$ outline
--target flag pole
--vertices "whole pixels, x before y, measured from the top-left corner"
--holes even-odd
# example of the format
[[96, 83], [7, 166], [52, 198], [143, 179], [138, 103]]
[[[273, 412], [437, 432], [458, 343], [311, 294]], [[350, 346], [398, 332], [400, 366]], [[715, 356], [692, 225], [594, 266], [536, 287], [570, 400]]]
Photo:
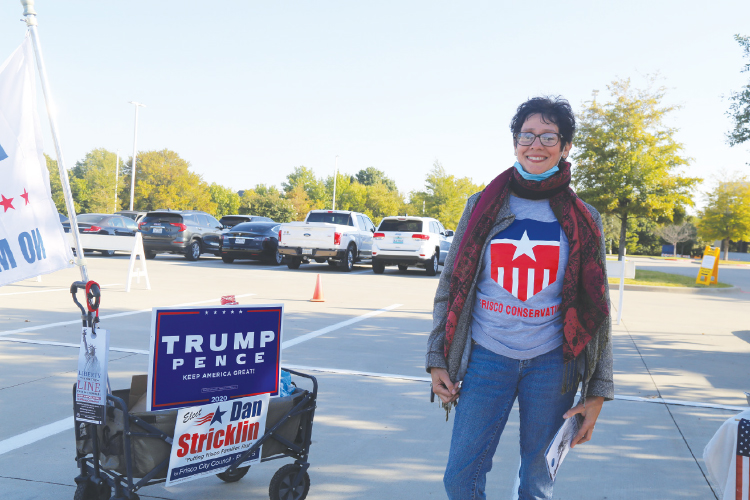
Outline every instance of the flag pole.
[[72, 233], [74, 238], [76, 253], [76, 258], [74, 262], [80, 269], [81, 277], [84, 282], [89, 282], [86, 262], [84, 258], [73, 200], [63, 156], [55, 117], [52, 111], [52, 100], [37, 29], [36, 13], [34, 9], [34, 0], [20, 0], [24, 10], [25, 22], [30, 32], [35, 52], [37, 65], [55, 147], [59, 172]]

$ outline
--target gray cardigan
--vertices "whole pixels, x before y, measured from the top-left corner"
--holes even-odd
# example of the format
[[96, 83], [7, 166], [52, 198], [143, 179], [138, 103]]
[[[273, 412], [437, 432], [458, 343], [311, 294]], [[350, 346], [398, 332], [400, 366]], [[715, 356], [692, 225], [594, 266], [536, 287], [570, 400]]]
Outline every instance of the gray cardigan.
[[[471, 351], [470, 328], [478, 278], [482, 269], [485, 250], [494, 235], [508, 227], [516, 219], [509, 206], [509, 198], [505, 201], [496, 218], [495, 223], [483, 245], [480, 261], [473, 279], [469, 293], [458, 322], [453, 341], [464, 348], [453, 351], [451, 358], [447, 359], [444, 354], [445, 331], [450, 283], [453, 270], [454, 260], [472, 212], [478, 201], [481, 193], [477, 193], [469, 198], [457, 228], [441, 274], [434, 301], [433, 320], [433, 327], [428, 339], [428, 347], [426, 357], [426, 369], [428, 373], [433, 367], [446, 369], [454, 382], [462, 380], [466, 373]], [[613, 369], [613, 359], [611, 337], [611, 319], [608, 315], [603, 324], [599, 333], [586, 345], [585, 352], [586, 356], [595, 356], [598, 350], [596, 338], [605, 343], [595, 370], [586, 374], [583, 380], [582, 398], [589, 396], [601, 396], [608, 400], [612, 400], [614, 396]], [[594, 208], [587, 204], [587, 206], [601, 231], [602, 224], [600, 215]], [[605, 241], [602, 236], [601, 247], [602, 261], [606, 261]], [[605, 292], [607, 303], [610, 300], [605, 268]]]

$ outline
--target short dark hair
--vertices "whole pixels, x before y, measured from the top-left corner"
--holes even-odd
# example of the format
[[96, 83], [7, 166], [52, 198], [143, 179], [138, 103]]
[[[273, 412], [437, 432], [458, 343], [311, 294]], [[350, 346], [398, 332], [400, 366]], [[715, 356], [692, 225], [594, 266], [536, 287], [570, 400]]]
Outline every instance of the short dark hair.
[[520, 132], [527, 118], [534, 114], [540, 114], [545, 122], [550, 122], [557, 125], [561, 138], [561, 148], [567, 144], [571, 144], [575, 133], [576, 126], [574, 113], [568, 101], [561, 96], [543, 96], [532, 98], [521, 104], [518, 108], [511, 122], [510, 127], [515, 141], [516, 134]]

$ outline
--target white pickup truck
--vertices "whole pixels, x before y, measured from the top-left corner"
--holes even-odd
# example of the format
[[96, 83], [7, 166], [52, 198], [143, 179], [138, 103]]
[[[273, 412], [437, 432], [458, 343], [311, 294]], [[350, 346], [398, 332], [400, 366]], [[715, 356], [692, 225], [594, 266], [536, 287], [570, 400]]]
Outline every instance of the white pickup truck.
[[355, 262], [372, 258], [373, 235], [375, 227], [371, 220], [364, 214], [349, 211], [327, 210], [313, 210], [308, 213], [304, 222], [283, 223], [279, 232], [279, 253], [284, 255], [289, 269], [298, 269], [302, 263], [308, 263], [313, 260], [319, 263], [327, 262], [332, 266], [339, 266], [345, 271], [351, 271]]

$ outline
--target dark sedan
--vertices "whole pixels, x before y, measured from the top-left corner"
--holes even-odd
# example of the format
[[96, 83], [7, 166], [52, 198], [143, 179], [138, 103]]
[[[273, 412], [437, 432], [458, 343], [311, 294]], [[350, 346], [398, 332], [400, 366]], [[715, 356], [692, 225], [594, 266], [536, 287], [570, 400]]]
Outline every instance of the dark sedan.
[[237, 225], [222, 235], [220, 255], [224, 263], [231, 263], [237, 259], [268, 260], [271, 264], [278, 265], [282, 263], [283, 257], [278, 251], [278, 235], [280, 228], [280, 224], [273, 222], [245, 222]]
[[[111, 235], [134, 236], [138, 229], [137, 224], [130, 218], [117, 215], [103, 214], [78, 214], [77, 219], [79, 233]], [[62, 225], [66, 233], [70, 233], [70, 221], [64, 221]], [[115, 253], [113, 250], [100, 250], [103, 255], [111, 256]]]

